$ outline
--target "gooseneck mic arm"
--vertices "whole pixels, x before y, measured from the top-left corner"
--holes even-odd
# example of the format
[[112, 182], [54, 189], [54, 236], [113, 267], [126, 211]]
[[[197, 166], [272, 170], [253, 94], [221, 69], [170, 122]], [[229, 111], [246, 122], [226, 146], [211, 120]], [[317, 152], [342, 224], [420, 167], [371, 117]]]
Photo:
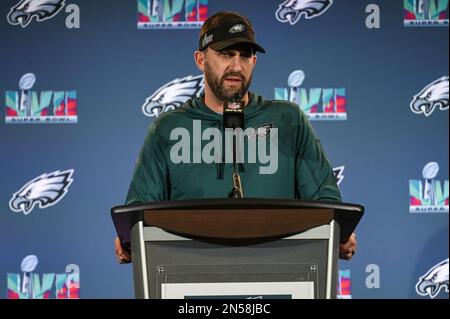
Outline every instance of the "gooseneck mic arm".
[[[240, 98], [238, 99], [234, 99], [229, 101], [225, 101], [224, 106], [223, 119], [224, 117], [224, 129], [229, 128], [233, 129], [233, 133], [236, 128], [244, 129], [244, 117], [243, 102]], [[243, 188], [241, 180], [237, 168], [237, 153], [238, 149], [236, 141], [236, 136], [237, 135], [233, 134], [233, 144], [232, 148], [233, 154], [233, 164], [232, 189], [228, 195], [229, 198], [243, 198], [244, 196]]]

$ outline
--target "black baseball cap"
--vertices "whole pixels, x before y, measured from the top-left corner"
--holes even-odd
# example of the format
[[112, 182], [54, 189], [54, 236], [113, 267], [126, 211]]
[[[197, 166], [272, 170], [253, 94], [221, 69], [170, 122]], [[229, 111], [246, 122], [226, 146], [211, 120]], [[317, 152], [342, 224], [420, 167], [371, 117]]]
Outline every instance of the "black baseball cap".
[[235, 21], [233, 22], [224, 23], [217, 27], [208, 30], [205, 34], [200, 37], [199, 42], [199, 52], [209, 47], [217, 51], [225, 49], [233, 45], [241, 43], [247, 43], [251, 44], [256, 51], [266, 53], [263, 47], [256, 43], [254, 34], [252, 30], [248, 28], [244, 22]]

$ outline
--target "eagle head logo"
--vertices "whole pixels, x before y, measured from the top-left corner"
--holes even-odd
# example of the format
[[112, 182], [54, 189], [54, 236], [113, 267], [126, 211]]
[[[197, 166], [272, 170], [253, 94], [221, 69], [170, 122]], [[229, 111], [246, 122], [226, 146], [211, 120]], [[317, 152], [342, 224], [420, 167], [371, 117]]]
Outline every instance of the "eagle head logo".
[[248, 136], [248, 139], [251, 141], [255, 141], [259, 138], [265, 138], [270, 135], [272, 129], [275, 127], [273, 123], [266, 123], [259, 126], [255, 129], [251, 128], [251, 130]]
[[447, 110], [449, 107], [449, 76], [444, 76], [429, 84], [416, 95], [414, 97], [410, 104], [410, 108], [414, 113], [419, 114], [423, 113], [427, 117], [432, 114], [434, 110], [438, 107], [442, 110]]
[[57, 14], [63, 7], [65, 3], [65, 0], [23, 0], [10, 9], [10, 11], [7, 16], [7, 19], [10, 24], [15, 25], [20, 24], [22, 28], [27, 27], [31, 21], [33, 17], [36, 17], [36, 21], [40, 22], [51, 18]]
[[179, 107], [190, 98], [194, 98], [199, 95], [204, 89], [204, 82], [203, 75], [196, 76], [187, 76], [183, 78], [178, 78], [166, 84], [161, 87], [149, 97], [146, 100], [142, 106], [142, 110], [145, 115], [151, 117], [157, 117], [162, 113], [173, 110]]
[[51, 173], [45, 173], [28, 182], [18, 191], [14, 193], [9, 203], [10, 209], [16, 212], [22, 212], [26, 215], [30, 213], [37, 204], [41, 209], [54, 205], [62, 199], [67, 192], [69, 187], [73, 181], [72, 176], [75, 170], [71, 169], [72, 170], [60, 171], [58, 170]]
[[421, 277], [416, 285], [416, 292], [420, 295], [424, 296], [429, 295], [429, 297], [434, 298], [438, 295], [440, 290], [443, 288], [447, 293], [449, 290], [449, 259], [447, 258], [434, 266], [424, 275]]
[[287, 0], [280, 4], [276, 12], [276, 17], [278, 21], [283, 22], [289, 22], [292, 26], [298, 22], [302, 15], [307, 19], [312, 19], [322, 14], [332, 5], [333, 1], [331, 0]]

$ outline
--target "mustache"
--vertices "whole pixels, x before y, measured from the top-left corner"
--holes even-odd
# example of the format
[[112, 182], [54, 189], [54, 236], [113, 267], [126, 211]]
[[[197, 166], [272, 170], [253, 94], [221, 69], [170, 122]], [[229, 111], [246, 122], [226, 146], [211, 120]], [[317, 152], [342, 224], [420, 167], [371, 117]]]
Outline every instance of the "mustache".
[[246, 80], [245, 75], [244, 77], [241, 73], [237, 72], [228, 72], [223, 75], [221, 79], [221, 83], [228, 77], [239, 77], [242, 82], [245, 82]]

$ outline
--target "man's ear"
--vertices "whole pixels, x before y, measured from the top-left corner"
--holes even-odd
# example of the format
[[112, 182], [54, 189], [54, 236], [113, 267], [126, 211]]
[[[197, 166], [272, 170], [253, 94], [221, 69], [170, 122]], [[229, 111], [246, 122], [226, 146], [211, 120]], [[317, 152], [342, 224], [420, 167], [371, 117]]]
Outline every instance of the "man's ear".
[[194, 54], [194, 59], [196, 64], [200, 71], [204, 72], [205, 56], [205, 52], [201, 51], [195, 51]]

